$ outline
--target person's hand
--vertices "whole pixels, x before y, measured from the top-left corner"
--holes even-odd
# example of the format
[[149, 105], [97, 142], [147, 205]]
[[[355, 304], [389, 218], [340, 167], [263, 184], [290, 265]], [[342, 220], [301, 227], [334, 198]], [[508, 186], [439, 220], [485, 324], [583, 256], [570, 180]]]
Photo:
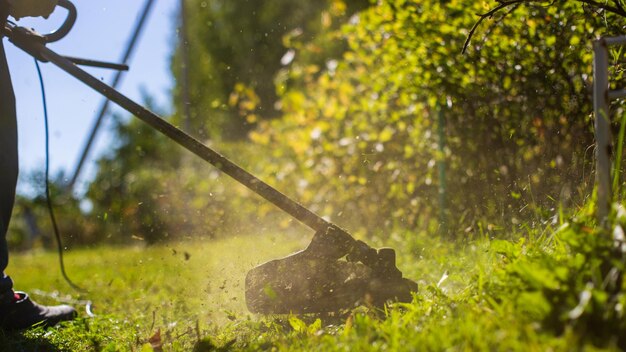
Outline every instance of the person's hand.
[[23, 17], [36, 17], [41, 16], [47, 18], [53, 11], [57, 4], [58, 0], [7, 0], [9, 7], [9, 14], [16, 19], [19, 19]]

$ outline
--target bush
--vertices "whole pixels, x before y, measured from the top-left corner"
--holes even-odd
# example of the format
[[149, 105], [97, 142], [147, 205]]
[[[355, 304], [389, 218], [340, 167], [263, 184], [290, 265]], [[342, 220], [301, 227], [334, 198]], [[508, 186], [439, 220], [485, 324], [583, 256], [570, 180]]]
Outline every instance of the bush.
[[[265, 173], [270, 175], [285, 169], [294, 170], [290, 182], [300, 197], [341, 223], [342, 217], [364, 230], [397, 226], [415, 227], [432, 222], [440, 211], [445, 211], [455, 233], [477, 222], [515, 225], [529, 219], [535, 224], [553, 214], [552, 207], [579, 203], [591, 191], [589, 147], [593, 144], [590, 100], [588, 90], [591, 65], [590, 39], [609, 30], [577, 4], [567, 2], [556, 6], [522, 5], [505, 18], [498, 17], [479, 28], [465, 56], [460, 51], [477, 17], [473, 14], [485, 11], [482, 2], [458, 1], [418, 3], [401, 0], [385, 0], [355, 16], [338, 32], [328, 34], [327, 40], [345, 40], [350, 49], [340, 57], [328, 58], [325, 68], [298, 60], [277, 77], [284, 118], [264, 124], [250, 135], [254, 142], [273, 147], [275, 156], [285, 160], [282, 165], [269, 165]], [[438, 163], [445, 163], [447, 185], [441, 183]], [[439, 110], [443, 116], [444, 141], [438, 136]], [[445, 191], [447, 207], [440, 209], [439, 188]]]

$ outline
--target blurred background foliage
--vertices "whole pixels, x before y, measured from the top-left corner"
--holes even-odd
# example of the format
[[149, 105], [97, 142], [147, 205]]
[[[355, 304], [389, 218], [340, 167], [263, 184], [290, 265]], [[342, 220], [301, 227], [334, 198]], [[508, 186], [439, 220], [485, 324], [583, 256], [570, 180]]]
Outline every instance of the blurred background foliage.
[[[173, 53], [172, 68], [175, 77], [181, 82], [181, 45], [185, 45], [188, 52], [188, 69], [190, 73], [189, 88], [190, 96], [188, 102], [191, 116], [190, 131], [201, 137], [230, 140], [244, 138], [259, 120], [280, 117], [282, 112], [276, 106], [279, 99], [274, 84], [274, 77], [281, 68], [281, 58], [287, 54], [286, 44], [292, 36], [309, 46], [307, 56], [316, 57], [316, 52], [335, 53], [343, 51], [344, 43], [339, 41], [321, 41], [317, 39], [323, 33], [336, 29], [348, 15], [368, 6], [368, 0], [331, 1], [279, 0], [262, 1], [230, 0], [194, 0], [186, 2], [188, 43], [178, 43], [178, 49]], [[174, 90], [174, 99], [177, 108], [181, 111], [183, 102], [180, 83]], [[325, 58], [310, 58], [316, 62]], [[331, 23], [331, 16], [339, 20]]]
[[[478, 28], [465, 54], [460, 53], [473, 25], [494, 3], [480, 1], [340, 0], [315, 1], [291, 0], [248, 1], [194, 0], [188, 2], [188, 43], [179, 43], [172, 55], [172, 73], [177, 82], [173, 92], [174, 115], [168, 118], [177, 125], [188, 123], [192, 134], [282, 191], [360, 236], [386, 237], [406, 229], [462, 237], [485, 231], [496, 237], [507, 236], [500, 230], [514, 226], [534, 226], [551, 219], [559, 207], [580, 205], [592, 192], [593, 133], [591, 91], [592, 63], [591, 40], [601, 35], [622, 33], [625, 19], [576, 1], [521, 3], [497, 13]], [[189, 236], [246, 233], [261, 223], [277, 221], [281, 229], [294, 223], [254, 195], [135, 120], [116, 119], [117, 146], [98, 161], [99, 171], [83, 199], [56, 197], [62, 231], [69, 234], [71, 243], [86, 244], [102, 241], [124, 243], [135, 240], [150, 242]], [[41, 232], [50, 233], [41, 200], [21, 199], [11, 231], [17, 244], [33, 237], [26, 214], [35, 214]], [[189, 53], [189, 102], [182, 101], [181, 54], [183, 44]], [[184, 103], [189, 105], [191, 116], [184, 116]], [[622, 54], [612, 58], [619, 63]], [[617, 63], [612, 69], [621, 72]]]
[[[295, 62], [286, 75], [288, 79], [303, 83], [282, 93], [284, 118], [265, 125], [252, 133], [253, 141], [275, 145], [287, 144], [287, 160], [297, 160], [309, 170], [307, 190], [300, 195], [310, 203], [319, 204], [320, 198], [338, 200], [337, 207], [367, 228], [379, 228], [385, 224], [418, 227], [425, 221], [438, 220], [437, 211], [445, 211], [455, 233], [482, 219], [485, 223], [514, 224], [533, 218], [543, 219], [545, 210], [578, 200], [588, 194], [591, 154], [585, 155], [592, 143], [589, 90], [592, 57], [589, 46], [592, 39], [607, 28], [601, 20], [587, 14], [579, 4], [569, 2], [553, 6], [533, 5], [521, 6], [504, 18], [499, 14], [479, 28], [466, 54], [459, 53], [478, 14], [486, 11], [485, 3], [462, 1], [419, 3], [407, 1], [382, 1], [355, 17], [338, 32], [330, 33], [348, 42], [349, 50], [341, 55], [329, 58], [325, 67], [312, 67], [306, 62]], [[447, 209], [439, 209], [438, 185], [441, 181], [436, 164], [444, 162], [447, 167]], [[442, 152], [438, 145], [438, 110], [443, 116], [446, 142]], [[312, 175], [325, 175], [324, 182]]]

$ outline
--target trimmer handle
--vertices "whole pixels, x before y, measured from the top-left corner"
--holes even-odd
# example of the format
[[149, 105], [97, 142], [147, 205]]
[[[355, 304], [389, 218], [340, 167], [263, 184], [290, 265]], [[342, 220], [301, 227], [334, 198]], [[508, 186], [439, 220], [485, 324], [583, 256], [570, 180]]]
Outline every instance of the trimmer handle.
[[72, 28], [76, 20], [77, 16], [77, 11], [75, 6], [68, 0], [58, 0], [58, 6], [62, 7], [68, 10], [68, 14], [63, 24], [55, 31], [51, 33], [42, 36], [46, 43], [54, 42], [59, 40], [66, 36]]

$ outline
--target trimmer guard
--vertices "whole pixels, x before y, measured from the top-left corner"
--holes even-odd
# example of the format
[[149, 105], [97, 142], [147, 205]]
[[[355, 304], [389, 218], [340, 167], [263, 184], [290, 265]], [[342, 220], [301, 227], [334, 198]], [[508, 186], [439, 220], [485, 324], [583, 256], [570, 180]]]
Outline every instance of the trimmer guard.
[[[336, 312], [353, 308], [359, 305], [381, 307], [389, 301], [412, 302], [412, 292], [417, 292], [417, 283], [404, 278], [393, 271], [389, 274], [371, 268], [363, 263], [332, 259], [310, 247], [305, 250], [295, 253], [284, 258], [270, 261], [255, 267], [247, 273], [245, 284], [245, 295], [248, 308], [252, 313], [271, 314], [293, 314]], [[395, 253], [393, 253], [393, 265], [395, 268]], [[393, 250], [386, 248], [388, 254]]]

